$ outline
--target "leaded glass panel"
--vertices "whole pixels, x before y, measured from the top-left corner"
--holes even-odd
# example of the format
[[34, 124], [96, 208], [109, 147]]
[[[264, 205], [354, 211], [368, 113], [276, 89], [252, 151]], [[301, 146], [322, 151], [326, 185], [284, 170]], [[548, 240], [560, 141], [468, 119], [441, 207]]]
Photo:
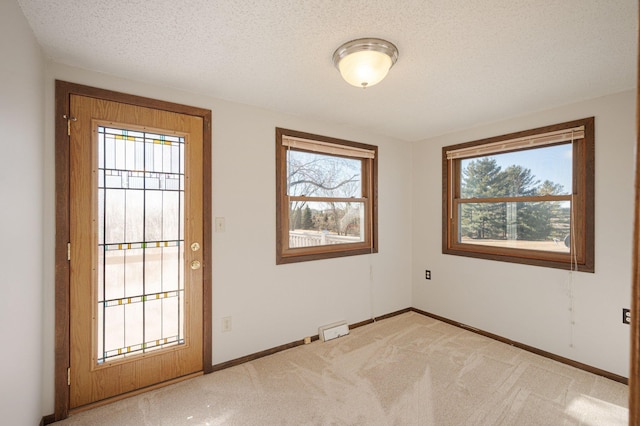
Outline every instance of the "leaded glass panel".
[[183, 137], [136, 131], [112, 127], [98, 126], [98, 273], [97, 303], [98, 335], [97, 347], [99, 364], [165, 347], [184, 343], [184, 169], [185, 141]]

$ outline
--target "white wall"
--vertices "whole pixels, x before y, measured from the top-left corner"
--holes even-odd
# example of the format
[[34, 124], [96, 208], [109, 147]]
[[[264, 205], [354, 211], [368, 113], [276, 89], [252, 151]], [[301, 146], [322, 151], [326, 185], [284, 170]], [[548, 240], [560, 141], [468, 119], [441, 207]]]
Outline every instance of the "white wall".
[[[622, 308], [629, 308], [630, 302], [634, 185], [635, 91], [629, 91], [542, 112], [528, 116], [429, 139], [415, 144], [413, 148], [413, 305], [417, 308], [574, 360], [627, 377], [629, 369], [629, 326], [622, 324]], [[441, 148], [445, 146], [581, 118], [595, 116], [596, 141], [595, 214], [595, 273], [570, 272], [555, 269], [521, 265], [441, 254], [441, 207], [442, 191]], [[424, 280], [424, 269], [432, 269], [432, 281]]]
[[[46, 117], [53, 117], [54, 81], [56, 79], [211, 109], [213, 116], [212, 128], [213, 172], [213, 216], [226, 218], [226, 232], [213, 234], [213, 360], [216, 364], [317, 334], [317, 327], [340, 319], [354, 323], [411, 306], [411, 149], [409, 143], [373, 135], [350, 127], [328, 124], [173, 90], [115, 78], [54, 63], [48, 63], [46, 74]], [[379, 145], [379, 254], [275, 266], [275, 127], [287, 128], [371, 144]], [[45, 316], [48, 322], [45, 331], [45, 411], [53, 412], [54, 288], [53, 274], [54, 220], [53, 204], [54, 182], [54, 137], [53, 120], [48, 118], [46, 132], [45, 169], [46, 178], [45, 257]], [[221, 333], [221, 318], [232, 316], [232, 332]]]
[[1, 1], [0, 6], [0, 118], [0, 213], [0, 333], [3, 341], [0, 353], [0, 416], [4, 424], [37, 425], [42, 417], [41, 394], [42, 360], [42, 236], [42, 192], [43, 94], [44, 86], [42, 53], [16, 1]]

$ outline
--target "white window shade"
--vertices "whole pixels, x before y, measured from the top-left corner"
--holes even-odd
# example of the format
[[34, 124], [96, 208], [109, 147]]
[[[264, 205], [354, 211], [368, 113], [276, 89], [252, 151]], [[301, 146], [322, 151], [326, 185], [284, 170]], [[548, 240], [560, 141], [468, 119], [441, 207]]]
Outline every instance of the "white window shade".
[[317, 141], [282, 135], [282, 145], [294, 149], [301, 149], [325, 154], [359, 158], [366, 158], [371, 159], [375, 158], [375, 151], [351, 146], [334, 144], [327, 142]]
[[519, 138], [504, 140], [496, 142], [445, 151], [448, 160], [477, 157], [482, 156], [539, 147], [577, 140], [584, 138], [584, 126], [574, 128], [542, 133]]

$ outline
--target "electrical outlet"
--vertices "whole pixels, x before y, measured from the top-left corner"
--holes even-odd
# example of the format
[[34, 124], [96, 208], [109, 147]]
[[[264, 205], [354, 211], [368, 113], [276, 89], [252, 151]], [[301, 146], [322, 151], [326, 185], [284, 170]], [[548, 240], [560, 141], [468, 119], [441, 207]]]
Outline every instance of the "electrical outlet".
[[622, 322], [625, 324], [630, 324], [631, 322], [631, 316], [630, 309], [624, 308], [622, 310], [623, 315]]
[[429, 270], [425, 270], [425, 279], [427, 280], [431, 280], [431, 271]]

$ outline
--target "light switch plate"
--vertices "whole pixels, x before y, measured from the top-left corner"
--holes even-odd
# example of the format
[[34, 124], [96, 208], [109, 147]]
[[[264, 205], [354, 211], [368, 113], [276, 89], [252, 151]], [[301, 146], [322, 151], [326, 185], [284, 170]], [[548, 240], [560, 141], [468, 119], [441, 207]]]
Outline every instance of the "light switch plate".
[[216, 217], [215, 220], [215, 232], [225, 232], [225, 218], [223, 217]]

